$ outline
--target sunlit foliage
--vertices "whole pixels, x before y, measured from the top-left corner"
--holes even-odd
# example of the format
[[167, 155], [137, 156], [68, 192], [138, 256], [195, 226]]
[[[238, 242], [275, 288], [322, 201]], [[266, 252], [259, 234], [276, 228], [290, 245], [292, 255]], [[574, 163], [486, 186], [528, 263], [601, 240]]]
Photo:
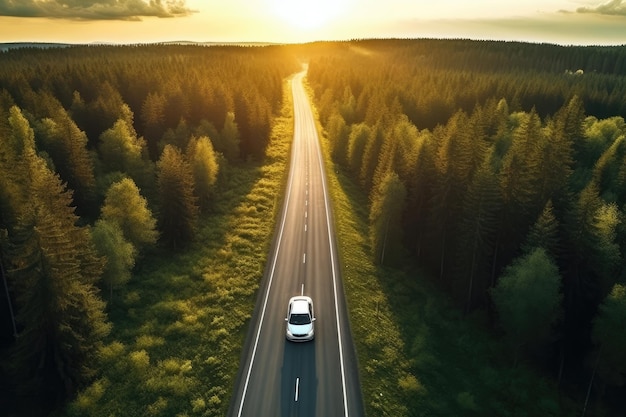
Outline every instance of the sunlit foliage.
[[[264, 160], [272, 121], [282, 107], [284, 78], [299, 68], [295, 59], [280, 48], [156, 46], [103, 46], [50, 49], [16, 49], [0, 54], [0, 262], [6, 297], [0, 300], [1, 402], [8, 413], [34, 415], [58, 407], [94, 379], [105, 364], [98, 363], [100, 346], [110, 329], [99, 290], [108, 292], [109, 306], [142, 301], [141, 291], [125, 291], [137, 271], [154, 262], [155, 251], [188, 245], [198, 233], [198, 202], [208, 217], [222, 198], [219, 181], [226, 181], [225, 168], [251, 159]], [[102, 378], [80, 396], [78, 409], [88, 409], [125, 373], [120, 370], [113, 379]], [[211, 391], [206, 401], [196, 392], [196, 409], [221, 408], [227, 401], [222, 390]], [[153, 398], [148, 408], [156, 414], [169, 406], [159, 387], [159, 398]], [[129, 362], [143, 368], [155, 362], [137, 352]], [[164, 380], [176, 393], [187, 393], [187, 382]], [[197, 312], [171, 329], [193, 322], [199, 327]], [[155, 383], [161, 376], [154, 373]]]
[[[414, 263], [430, 274], [434, 281], [453, 296], [457, 306], [467, 314], [486, 311], [495, 320], [492, 292], [512, 265], [540, 248], [556, 267], [558, 302], [563, 314], [540, 343], [519, 351], [520, 357], [561, 366], [558, 376], [588, 373], [582, 365], [590, 351], [591, 325], [598, 307], [614, 285], [624, 280], [626, 177], [624, 127], [626, 84], [619, 71], [626, 61], [623, 47], [568, 47], [507, 42], [476, 42], [460, 40], [368, 40], [310, 46], [315, 52], [309, 64], [308, 80], [313, 90], [333, 161], [369, 197], [369, 211], [376, 207], [379, 185], [387, 173], [395, 171], [406, 188], [397, 242], [413, 255], [406, 266]], [[379, 235], [379, 224], [372, 221], [370, 235]], [[471, 398], [462, 394], [458, 400], [469, 407]], [[373, 259], [380, 257], [373, 240]], [[515, 342], [526, 347], [526, 341]]]

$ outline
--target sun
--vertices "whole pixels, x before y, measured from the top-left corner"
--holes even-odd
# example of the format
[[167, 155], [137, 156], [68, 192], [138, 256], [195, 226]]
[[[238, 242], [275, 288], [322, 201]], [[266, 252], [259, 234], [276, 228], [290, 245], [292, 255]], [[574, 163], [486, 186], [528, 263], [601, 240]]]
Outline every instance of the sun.
[[347, 5], [348, 0], [269, 0], [271, 5], [272, 11], [276, 16], [295, 28], [303, 30], [316, 29], [321, 27], [338, 17], [344, 12]]

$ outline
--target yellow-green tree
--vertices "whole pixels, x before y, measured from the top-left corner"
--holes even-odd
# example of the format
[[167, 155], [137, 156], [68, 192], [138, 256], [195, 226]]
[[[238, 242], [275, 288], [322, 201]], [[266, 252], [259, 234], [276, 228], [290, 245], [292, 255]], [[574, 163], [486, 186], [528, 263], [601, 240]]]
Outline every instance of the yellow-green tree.
[[132, 179], [126, 178], [111, 185], [107, 192], [101, 214], [102, 219], [107, 222], [117, 224], [125, 237], [138, 251], [147, 246], [155, 244], [158, 237], [158, 233], [156, 229], [156, 221], [148, 205], [146, 200], [140, 193], [140, 191]]
[[218, 178], [219, 166], [217, 158], [211, 142], [207, 136], [198, 138], [192, 137], [187, 147], [186, 155], [192, 169], [194, 178], [194, 193], [197, 198], [201, 210], [205, 211], [210, 207], [213, 190]]
[[100, 219], [95, 224], [91, 231], [92, 240], [99, 254], [105, 259], [105, 263], [102, 276], [103, 284], [109, 287], [109, 299], [112, 300], [113, 288], [121, 286], [129, 281], [131, 277], [131, 271], [135, 264], [136, 249], [132, 244], [125, 239], [122, 231], [118, 224], [112, 221]]

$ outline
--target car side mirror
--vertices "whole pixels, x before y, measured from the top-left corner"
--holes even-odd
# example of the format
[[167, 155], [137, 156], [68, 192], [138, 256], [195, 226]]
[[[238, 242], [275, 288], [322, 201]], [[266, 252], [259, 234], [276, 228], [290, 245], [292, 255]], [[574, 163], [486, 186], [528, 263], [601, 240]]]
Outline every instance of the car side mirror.
[[315, 316], [313, 319], [312, 317], [312, 321], [316, 321], [316, 320]]
[[288, 321], [288, 318], [285, 318], [285, 321]]

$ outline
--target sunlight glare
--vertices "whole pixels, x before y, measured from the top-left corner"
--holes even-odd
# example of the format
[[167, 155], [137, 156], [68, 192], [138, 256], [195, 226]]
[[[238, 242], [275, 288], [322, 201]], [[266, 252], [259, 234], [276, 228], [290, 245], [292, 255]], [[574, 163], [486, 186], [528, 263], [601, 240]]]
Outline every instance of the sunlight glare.
[[345, 12], [348, 0], [270, 0], [273, 13], [286, 22], [294, 27], [302, 30], [315, 29], [321, 27]]

